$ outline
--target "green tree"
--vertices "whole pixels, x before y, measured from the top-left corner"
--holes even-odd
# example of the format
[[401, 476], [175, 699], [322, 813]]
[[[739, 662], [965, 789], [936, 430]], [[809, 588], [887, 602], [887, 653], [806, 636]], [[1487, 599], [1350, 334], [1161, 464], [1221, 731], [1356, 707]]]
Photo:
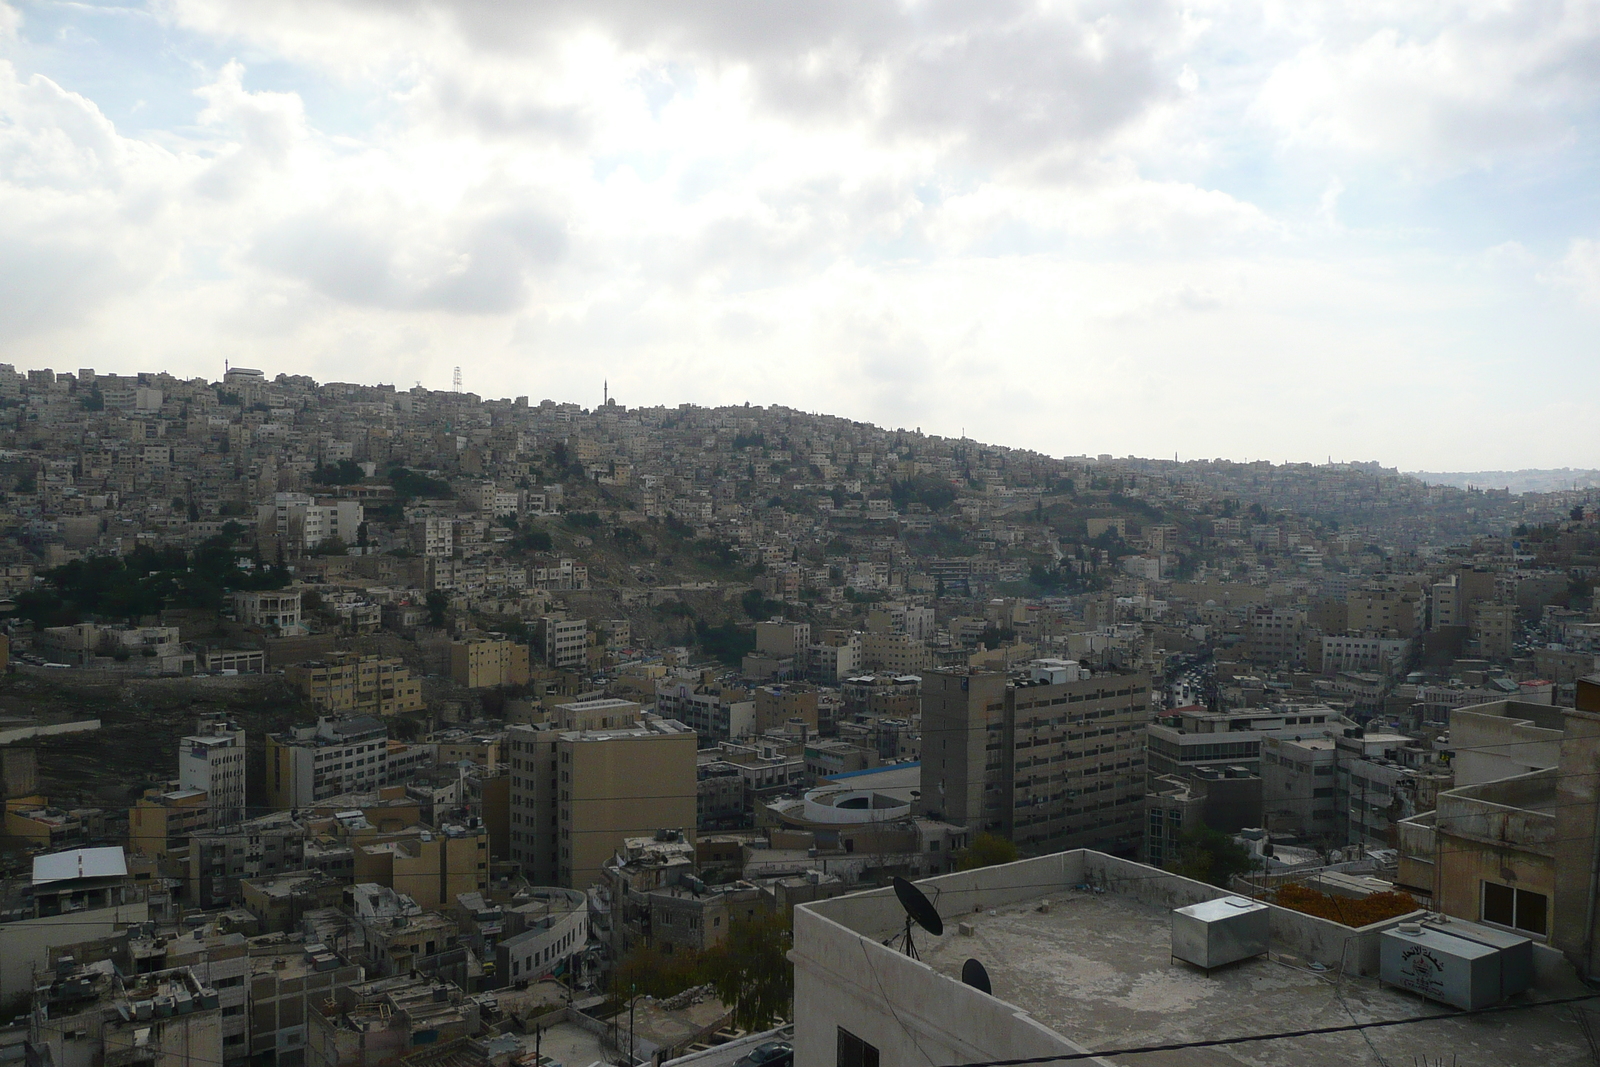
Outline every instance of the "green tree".
[[364, 470], [355, 462], [348, 459], [341, 459], [335, 463], [325, 465], [318, 469], [314, 476], [315, 480], [323, 484], [334, 485], [349, 485], [358, 483], [364, 479]]
[[703, 982], [701, 956], [692, 952], [681, 952], [665, 955], [651, 943], [639, 943], [617, 965], [612, 974], [612, 992], [623, 1000], [635, 995], [667, 998]]
[[725, 942], [704, 954], [701, 967], [705, 980], [710, 982], [722, 1003], [733, 1005], [735, 1024], [752, 1031], [767, 1029], [777, 1021], [788, 1017], [793, 995], [793, 971], [787, 955], [793, 936], [782, 914], [768, 913], [749, 919], [732, 921]]
[[986, 832], [981, 832], [975, 836], [971, 845], [959, 853], [957, 863], [957, 870], [970, 870], [1013, 862], [1019, 858], [1019, 853], [1015, 844], [1003, 836]]
[[449, 601], [447, 596], [442, 590], [429, 591], [424, 602], [429, 612], [429, 621], [431, 626], [438, 628], [445, 626]]
[[1230, 837], [1203, 824], [1199, 824], [1186, 829], [1180, 836], [1178, 858], [1167, 865], [1169, 870], [1182, 876], [1227, 889], [1233, 875], [1246, 873], [1254, 869], [1255, 865], [1248, 850]]

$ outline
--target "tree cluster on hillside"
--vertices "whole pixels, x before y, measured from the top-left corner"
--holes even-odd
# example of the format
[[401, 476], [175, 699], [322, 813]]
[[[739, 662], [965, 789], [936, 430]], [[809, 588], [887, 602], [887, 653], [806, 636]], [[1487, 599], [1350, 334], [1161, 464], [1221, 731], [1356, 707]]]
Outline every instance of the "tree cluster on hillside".
[[289, 583], [289, 575], [282, 563], [266, 566], [256, 550], [242, 550], [236, 541], [243, 528], [230, 522], [221, 534], [205, 541], [190, 553], [178, 548], [155, 549], [141, 544], [125, 556], [96, 556], [71, 561], [44, 574], [45, 584], [17, 595], [17, 615], [40, 626], [72, 625], [90, 616], [119, 620], [132, 620], [171, 608], [221, 610], [225, 593], [233, 590], [282, 588]]

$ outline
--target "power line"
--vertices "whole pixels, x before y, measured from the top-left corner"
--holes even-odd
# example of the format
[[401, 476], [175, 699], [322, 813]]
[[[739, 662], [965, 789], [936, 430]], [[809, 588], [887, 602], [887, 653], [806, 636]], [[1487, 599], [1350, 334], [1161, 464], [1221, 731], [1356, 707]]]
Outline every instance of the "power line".
[[1195, 1041], [1117, 1048], [1052, 1056], [1002, 1060], [962, 1062], [941, 1067], [1015, 1067], [1118, 1056], [1125, 1056], [1225, 1046], [1264, 1041], [1283, 1040], [1340, 1033], [1359, 1032], [1375, 1029], [1434, 1021], [1566, 1005], [1600, 998], [1600, 992], [1535, 1002], [1500, 1005], [1470, 1011], [1441, 1013], [1333, 1026], [1271, 1032]]

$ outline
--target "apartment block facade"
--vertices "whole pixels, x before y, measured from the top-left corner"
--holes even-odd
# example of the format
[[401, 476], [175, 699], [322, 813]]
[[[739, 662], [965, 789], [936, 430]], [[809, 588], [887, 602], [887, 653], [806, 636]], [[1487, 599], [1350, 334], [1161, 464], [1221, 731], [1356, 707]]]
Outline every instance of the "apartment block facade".
[[697, 818], [696, 734], [681, 723], [652, 717], [633, 727], [597, 730], [561, 730], [550, 724], [512, 726], [508, 732], [511, 768], [511, 856], [533, 883], [583, 889], [599, 879], [601, 868], [627, 838], [650, 834], [661, 828], [681, 829], [692, 835]]
[[1150, 720], [1150, 679], [1146, 673], [1087, 675], [1075, 664], [1051, 665], [1007, 673], [969, 668], [938, 669], [923, 675], [922, 811], [977, 832], [997, 833], [1029, 849], [1096, 847], [1108, 850], [1134, 850], [1139, 845], [1145, 784], [1144, 730]]
[[420, 680], [413, 678], [401, 659], [362, 655], [355, 653], [332, 653], [326, 659], [291, 665], [285, 669], [285, 679], [298, 689], [308, 701], [328, 711], [389, 716], [401, 712], [422, 709], [423, 701]]

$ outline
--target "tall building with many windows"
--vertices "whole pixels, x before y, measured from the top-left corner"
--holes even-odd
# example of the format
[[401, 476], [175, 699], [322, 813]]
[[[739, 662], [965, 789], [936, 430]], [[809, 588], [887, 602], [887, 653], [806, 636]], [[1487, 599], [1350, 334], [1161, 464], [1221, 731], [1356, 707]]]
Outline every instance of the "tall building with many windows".
[[267, 793], [269, 806], [278, 810], [308, 806], [326, 798], [349, 792], [374, 789], [388, 782], [388, 730], [384, 723], [368, 715], [345, 718], [320, 718], [316, 726], [297, 727], [283, 733], [266, 735]]
[[195, 733], [180, 739], [178, 783], [182, 789], [204, 791], [207, 795], [206, 805], [210, 811], [209, 826], [220, 827], [235, 824], [244, 817], [246, 786], [246, 734], [236, 724], [223, 720], [202, 718]]
[[635, 725], [601, 729], [563, 729], [556, 723], [512, 726], [508, 731], [511, 769], [511, 856], [533, 883], [583, 889], [599, 879], [601, 868], [626, 838], [650, 835], [660, 828], [680, 829], [692, 837], [697, 819], [696, 734], [682, 723], [649, 715]]
[[1092, 674], [1073, 661], [1041, 660], [1011, 673], [958, 667], [924, 673], [920, 807], [928, 814], [979, 832], [996, 833], [1028, 849], [1097, 847], [1111, 852], [1137, 849], [1142, 831], [1142, 800], [1145, 792], [1144, 729], [1151, 717], [1148, 674]]

